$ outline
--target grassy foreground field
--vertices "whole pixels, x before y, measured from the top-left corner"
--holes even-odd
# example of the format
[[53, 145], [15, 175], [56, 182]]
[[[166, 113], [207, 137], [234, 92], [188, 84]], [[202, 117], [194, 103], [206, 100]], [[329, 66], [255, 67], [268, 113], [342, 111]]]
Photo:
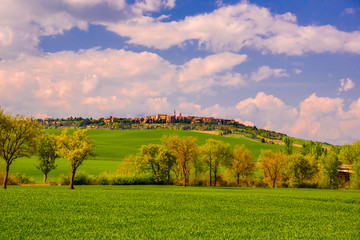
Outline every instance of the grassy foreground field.
[[[141, 146], [152, 143], [156, 144], [160, 144], [163, 135], [178, 135], [181, 137], [191, 136], [197, 138], [199, 144], [204, 144], [207, 139], [212, 138], [223, 141], [230, 144], [232, 146], [244, 144], [252, 153], [256, 160], [262, 149], [270, 149], [276, 151], [283, 148], [283, 146], [267, 144], [256, 142], [243, 138], [236, 138], [213, 135], [199, 132], [179, 130], [95, 130], [88, 130], [88, 135], [93, 139], [96, 146], [95, 151], [98, 156], [85, 162], [79, 169], [88, 172], [86, 173], [97, 175], [102, 172], [107, 171], [111, 171], [115, 172], [118, 168], [124, 157], [125, 157], [131, 154], [136, 154]], [[10, 173], [14, 174], [19, 173], [24, 174], [28, 176], [33, 177], [36, 182], [42, 182], [43, 176], [41, 172], [35, 168], [36, 160], [35, 158], [19, 158], [14, 161], [10, 168]], [[60, 174], [67, 174], [70, 169], [69, 165], [66, 160], [60, 159], [57, 162], [58, 168], [49, 173], [48, 178], [57, 180]], [[59, 134], [61, 130], [56, 129], [54, 130], [48, 130], [50, 133]]]
[[340, 191], [304, 189], [272, 189], [191, 187], [185, 188], [174, 186], [77, 186], [75, 190], [70, 190], [63, 186], [9, 186], [8, 191], [1, 190], [0, 199], [2, 205], [0, 223], [0, 239], [163, 239], [237, 239], [241, 238], [276, 239], [292, 239], [296, 238], [311, 239], [360, 239], [360, 192], [347, 190]]

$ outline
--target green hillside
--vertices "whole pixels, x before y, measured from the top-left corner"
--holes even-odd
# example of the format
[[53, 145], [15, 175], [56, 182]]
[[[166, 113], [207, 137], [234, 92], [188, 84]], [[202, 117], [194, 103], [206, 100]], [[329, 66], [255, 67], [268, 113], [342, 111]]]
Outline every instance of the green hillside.
[[[260, 143], [245, 138], [229, 136], [221, 136], [200, 132], [180, 130], [88, 130], [88, 135], [93, 139], [96, 146], [95, 151], [97, 155], [96, 157], [85, 162], [79, 169], [95, 175], [105, 171], [116, 171], [124, 157], [125, 157], [131, 154], [136, 154], [139, 148], [143, 145], [152, 143], [156, 144], [160, 144], [163, 135], [178, 135], [181, 137], [191, 136], [197, 138], [200, 145], [205, 143], [206, 139], [212, 138], [223, 141], [230, 144], [232, 146], [244, 144], [252, 153], [256, 161], [262, 149], [270, 149], [274, 151], [277, 151], [283, 148], [282, 146], [273, 144]], [[22, 158], [16, 160], [11, 166], [10, 173], [14, 174], [19, 173], [26, 174], [27, 176], [34, 177], [35, 181], [40, 182], [43, 177], [40, 171], [35, 168], [36, 158]], [[61, 159], [57, 161], [58, 168], [50, 172], [48, 178], [57, 179], [60, 174], [67, 174], [70, 168], [66, 160]], [[52, 129], [47, 131], [55, 134], [59, 134], [61, 130], [57, 129]]]

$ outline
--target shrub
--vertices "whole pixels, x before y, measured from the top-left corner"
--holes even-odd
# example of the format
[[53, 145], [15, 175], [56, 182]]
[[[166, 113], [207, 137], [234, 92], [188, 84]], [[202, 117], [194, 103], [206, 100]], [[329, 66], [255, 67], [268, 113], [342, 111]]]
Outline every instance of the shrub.
[[[75, 176], [74, 181], [74, 185], [89, 185], [96, 184], [97, 182], [97, 178], [92, 175], [90, 175], [83, 171], [78, 171]], [[69, 172], [67, 175], [61, 174], [59, 178], [59, 184], [64, 185], [69, 185], [71, 176]]]
[[31, 184], [35, 183], [34, 179], [27, 176], [28, 175], [17, 173], [15, 177], [17, 182], [17, 183], [22, 184]]
[[51, 185], [57, 185], [57, 182], [53, 179], [51, 179], [47, 182]]
[[110, 184], [113, 185], [142, 185], [155, 184], [155, 180], [154, 177], [137, 176], [133, 175], [134, 176], [117, 175], [113, 175], [110, 181]]
[[[19, 183], [18, 179], [13, 175], [11, 174], [9, 174], [8, 177], [7, 185], [18, 185]], [[4, 178], [5, 174], [4, 172], [0, 171], [0, 183], [2, 186]]]
[[102, 185], [109, 185], [110, 183], [110, 174], [106, 173], [108, 172], [103, 172], [102, 174], [101, 172], [97, 178], [97, 184]]

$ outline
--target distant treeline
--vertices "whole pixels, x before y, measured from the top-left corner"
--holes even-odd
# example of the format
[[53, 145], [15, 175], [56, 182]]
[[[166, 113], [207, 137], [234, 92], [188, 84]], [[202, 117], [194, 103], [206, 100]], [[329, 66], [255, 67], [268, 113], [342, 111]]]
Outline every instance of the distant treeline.
[[191, 137], [181, 138], [177, 136], [164, 136], [160, 145], [152, 144], [142, 146], [137, 155], [126, 157], [117, 173], [118, 176], [135, 177], [142, 177], [146, 179], [152, 179], [154, 184], [179, 184], [183, 185], [220, 186], [284, 187], [330, 188], [334, 189], [348, 187], [360, 189], [360, 141], [340, 147], [334, 145], [328, 150], [324, 148], [317, 142], [304, 143], [302, 148], [295, 149], [291, 138], [284, 138], [285, 145], [283, 150], [279, 152], [268, 150], [262, 152], [259, 158], [260, 163], [256, 164], [253, 160], [251, 153], [242, 145], [231, 149], [230, 145], [218, 140], [208, 139], [204, 145], [199, 146], [196, 139]]
[[133, 118], [117, 118], [110, 122], [111, 121], [106, 122], [104, 118], [97, 119], [77, 117], [68, 117], [70, 118], [46, 119], [38, 119], [37, 121], [45, 128], [73, 128], [96, 129], [124, 130], [139, 129], [166, 129], [187, 130], [210, 131], [219, 131], [219, 135], [236, 134], [241, 134], [246, 137], [260, 140], [264, 138], [275, 140], [280, 140], [288, 135], [285, 134], [263, 129], [259, 129], [255, 126], [247, 126], [237, 122], [228, 120], [212, 122], [210, 121], [207, 122], [198, 120], [192, 123], [191, 118], [185, 118], [182, 120], [177, 120], [172, 123], [167, 123], [163, 120], [159, 119], [158, 121], [146, 122], [141, 118], [131, 119]]

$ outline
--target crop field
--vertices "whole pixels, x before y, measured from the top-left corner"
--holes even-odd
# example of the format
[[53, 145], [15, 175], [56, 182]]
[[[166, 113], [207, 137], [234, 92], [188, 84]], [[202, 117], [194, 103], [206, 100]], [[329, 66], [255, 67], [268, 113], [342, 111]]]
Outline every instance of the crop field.
[[9, 186], [7, 190], [0, 190], [1, 211], [0, 226], [0, 239], [155, 239], [237, 239], [241, 238], [276, 239], [302, 238], [307, 239], [360, 239], [360, 191], [340, 190], [286, 189], [200, 187], [156, 186], [76, 186], [76, 190], [70, 190], [65, 186]]
[[[96, 157], [85, 162], [79, 169], [85, 171], [90, 174], [96, 175], [105, 171], [111, 171], [115, 172], [118, 168], [124, 157], [125, 157], [131, 154], [136, 154], [141, 146], [152, 143], [156, 144], [160, 144], [163, 135], [178, 135], [181, 137], [191, 136], [197, 138], [199, 144], [204, 144], [207, 139], [212, 138], [226, 142], [232, 146], [244, 144], [252, 153], [256, 160], [262, 149], [271, 149], [275, 151], [284, 148], [281, 146], [261, 143], [252, 141], [247, 139], [213, 135], [205, 133], [191, 131], [177, 130], [92, 130], [88, 130], [88, 135], [94, 140], [95, 146]], [[40, 171], [35, 168], [36, 160], [35, 158], [21, 158], [15, 160], [10, 169], [11, 174], [21, 173], [33, 178], [37, 182], [42, 182], [43, 176]], [[57, 162], [58, 167], [49, 173], [48, 178], [52, 178], [56, 180], [60, 174], [67, 174], [69, 170], [69, 166], [66, 160], [58, 159]], [[57, 129], [55, 130], [47, 130], [50, 132], [58, 135], [61, 131]]]

